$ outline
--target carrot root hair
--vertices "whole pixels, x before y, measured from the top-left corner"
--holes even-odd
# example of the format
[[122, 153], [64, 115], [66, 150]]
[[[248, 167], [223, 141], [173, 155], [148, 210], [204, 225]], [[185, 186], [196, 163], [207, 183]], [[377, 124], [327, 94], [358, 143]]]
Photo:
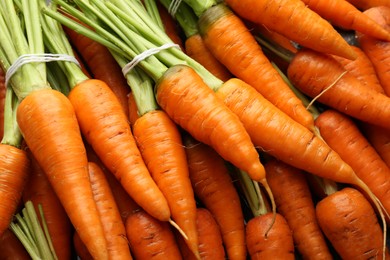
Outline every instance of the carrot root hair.
[[179, 226], [179, 225], [170, 218], [168, 221], [181, 235], [186, 239], [184, 240], [188, 240], [188, 236], [185, 233]]

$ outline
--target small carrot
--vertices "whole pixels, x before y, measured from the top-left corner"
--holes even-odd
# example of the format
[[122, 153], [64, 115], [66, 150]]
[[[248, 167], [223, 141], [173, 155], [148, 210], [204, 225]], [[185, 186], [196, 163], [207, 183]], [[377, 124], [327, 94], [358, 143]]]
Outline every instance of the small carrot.
[[345, 40], [341, 36], [329, 23], [315, 12], [309, 9], [303, 1], [293, 0], [274, 1], [268, 0], [245, 0], [226, 0], [225, 2], [241, 17], [255, 23], [262, 24], [268, 28], [285, 36], [301, 45], [319, 52], [332, 54], [344, 57], [350, 59], [355, 59], [356, 55]]
[[126, 221], [126, 231], [130, 247], [135, 259], [159, 259], [164, 260], [168, 259], [173, 260], [182, 258], [177, 242], [169, 224], [166, 222], [162, 222], [152, 217], [144, 211], [141, 210], [129, 216]]
[[[374, 66], [376, 72], [379, 80], [386, 94], [390, 97], [390, 78], [389, 73], [390, 67], [389, 63], [390, 57], [390, 41], [382, 41], [371, 37], [367, 34], [357, 32], [357, 38], [358, 42], [361, 48], [369, 58]], [[367, 16], [375, 21], [380, 25], [386, 30], [390, 33], [390, 6], [377, 6], [369, 9], [363, 12]]]
[[184, 142], [186, 151], [191, 182], [196, 196], [211, 213], [217, 222], [221, 231], [224, 245], [229, 259], [246, 259], [247, 252], [245, 242], [245, 230], [244, 219], [239, 196], [230, 176], [224, 160], [218, 154], [215, 150], [208, 146], [195, 140], [190, 135], [184, 135]]
[[[357, 176], [362, 179], [382, 203], [386, 211], [390, 212], [390, 169], [360, 131], [356, 124], [347, 116], [335, 110], [327, 110], [318, 116], [315, 122], [323, 138], [343, 159], [347, 163], [353, 168]], [[359, 157], [355, 155], [359, 153]]]
[[0, 237], [0, 259], [5, 260], [30, 260], [31, 258], [27, 251], [26, 250], [23, 245], [16, 236], [10, 229], [6, 229]]
[[374, 210], [364, 196], [364, 195], [357, 190], [349, 187], [347, 187], [328, 196], [319, 202], [316, 206], [316, 214], [320, 227], [335, 249], [342, 259], [383, 259], [382, 254], [386, 259], [390, 256], [387, 249], [383, 253], [383, 232], [379, 224]]
[[125, 226], [120, 215], [119, 211], [109, 185], [103, 172], [98, 165], [92, 162], [88, 162], [88, 168], [89, 176], [91, 183], [93, 194], [101, 220], [103, 224], [103, 228], [105, 232], [105, 237], [107, 241], [107, 248], [110, 259], [122, 259], [131, 260], [132, 258], [126, 237], [126, 233]]
[[[197, 228], [199, 236], [199, 251], [201, 259], [206, 260], [225, 260], [225, 252], [222, 240], [221, 232], [219, 227], [211, 212], [204, 208], [198, 208], [196, 213], [197, 219]], [[178, 237], [178, 244], [184, 259], [189, 260], [195, 260], [196, 258], [193, 254], [188, 248], [182, 237]]]
[[[23, 202], [31, 201], [34, 205], [36, 212], [39, 212], [38, 205], [41, 205], [45, 220], [56, 255], [60, 259], [71, 259], [72, 249], [71, 243], [72, 239], [72, 232], [73, 228], [64, 208], [49, 181], [46, 175], [28, 148], [27, 149], [27, 153], [31, 163], [28, 181], [23, 191]], [[40, 214], [38, 216], [41, 222]]]
[[346, 0], [355, 6], [356, 7], [362, 10], [366, 10], [373, 7], [382, 6], [389, 6], [390, 8], [390, 4], [389, 1], [385, 0]]
[[388, 123], [390, 119], [390, 98], [364, 86], [353, 76], [346, 71], [341, 64], [337, 62], [334, 58], [328, 55], [305, 49], [298, 52], [291, 61], [287, 73], [289, 78], [294, 85], [304, 93], [324, 104], [360, 120], [387, 128], [390, 127]]
[[355, 7], [346, 0], [323, 0], [325, 1], [317, 0], [302, 0], [310, 9], [314, 11], [318, 14], [325, 19], [330, 21], [334, 25], [340, 27], [344, 29], [354, 30], [371, 36], [375, 38], [383, 40], [388, 41], [390, 40], [390, 32], [386, 31], [382, 26], [378, 24], [372, 19], [368, 17]]
[[206, 11], [199, 19], [199, 30], [206, 46], [214, 56], [236, 76], [253, 87], [276, 106], [298, 122], [310, 129], [313, 129], [313, 118], [310, 113], [306, 110], [301, 101], [288, 86], [275, 68], [264, 54], [260, 46], [256, 41], [254, 37], [239, 17], [235, 15], [231, 9], [223, 4], [219, 4], [214, 6]]

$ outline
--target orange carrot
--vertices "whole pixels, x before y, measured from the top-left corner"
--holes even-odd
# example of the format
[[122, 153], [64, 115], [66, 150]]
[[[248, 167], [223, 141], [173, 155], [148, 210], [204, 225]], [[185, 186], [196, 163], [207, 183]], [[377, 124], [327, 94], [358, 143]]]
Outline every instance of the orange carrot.
[[[221, 236], [221, 232], [217, 223], [212, 214], [207, 209], [203, 208], [198, 208], [196, 213], [197, 219], [197, 228], [199, 236], [199, 251], [201, 259], [208, 260], [225, 260], [225, 253]], [[195, 260], [196, 258], [184, 242], [182, 237], [178, 237], [178, 244], [184, 259], [189, 260]]]
[[344, 29], [355, 30], [365, 34], [369, 35], [378, 39], [389, 41], [390, 39], [390, 33], [383, 28], [373, 20], [365, 15], [359, 10], [347, 1], [345, 0], [302, 0], [310, 9], [314, 11], [322, 17], [330, 21], [334, 25], [340, 27]]
[[358, 8], [362, 10], [366, 10], [373, 7], [382, 6], [389, 6], [390, 8], [390, 4], [389, 1], [385, 0], [346, 0]]
[[340, 155], [342, 159], [352, 167], [359, 178], [363, 180], [376, 196], [382, 203], [386, 211], [390, 212], [390, 169], [375, 150], [369, 143], [352, 120], [347, 116], [334, 110], [327, 110], [319, 115], [316, 120], [316, 125], [325, 141]]
[[[319, 202], [316, 207], [316, 215], [320, 226], [326, 236], [342, 259], [383, 259], [383, 232], [377, 220], [377, 217], [371, 205], [359, 191], [349, 187], [347, 187], [330, 195]], [[386, 258], [390, 257], [387, 247], [384, 255]]]
[[362, 131], [364, 135], [380, 156], [385, 163], [386, 163], [389, 168], [390, 166], [390, 134], [388, 130], [384, 128], [375, 126], [374, 125], [364, 124], [359, 124], [359, 127]]
[[215, 150], [208, 146], [195, 140], [188, 135], [185, 135], [184, 143], [186, 147], [190, 177], [194, 191], [197, 197], [212, 214], [218, 224], [221, 231], [224, 245], [229, 259], [246, 259], [247, 252], [245, 242], [245, 233], [244, 219], [239, 196], [230, 176], [224, 160], [218, 154]]
[[135, 122], [139, 117], [137, 105], [135, 101], [135, 100], [133, 92], [130, 92], [128, 96], [129, 115], [129, 117], [130, 125], [133, 126]]
[[162, 222], [152, 217], [144, 211], [141, 210], [129, 216], [126, 221], [126, 230], [131, 250], [135, 259], [159, 259], [164, 260], [168, 259], [173, 260], [182, 258], [180, 251], [170, 226], [167, 222]]
[[[30, 150], [27, 150], [31, 164], [28, 181], [23, 191], [23, 202], [31, 201], [35, 208], [36, 212], [39, 212], [38, 205], [41, 205], [45, 220], [56, 255], [60, 259], [70, 259], [72, 251], [71, 240], [72, 242], [72, 232], [73, 228], [69, 219], [58, 197], [54, 191], [47, 177], [32, 154]], [[41, 220], [39, 213], [37, 217]]]
[[5, 260], [30, 260], [31, 258], [27, 251], [26, 250], [23, 245], [13, 232], [9, 229], [6, 229], [0, 237], [0, 259]]
[[82, 241], [80, 237], [77, 232], [74, 232], [73, 237], [73, 244], [75, 252], [77, 255], [77, 256], [81, 258], [81, 260], [93, 260], [93, 258], [89, 252], [85, 245]]
[[251, 259], [295, 259], [293, 239], [291, 230], [283, 216], [277, 213], [275, 221], [272, 227], [266, 235], [267, 228], [272, 220], [272, 213], [267, 213], [269, 214], [260, 215], [249, 220], [246, 226], [246, 239], [248, 251]]
[[105, 237], [107, 241], [107, 248], [110, 259], [127, 259], [131, 260], [132, 258], [126, 237], [126, 232], [124, 224], [121, 217], [110, 187], [103, 172], [98, 165], [89, 161], [88, 166], [89, 176], [91, 183], [93, 194], [101, 220], [103, 224], [103, 228], [105, 232]]
[[[376, 71], [379, 80], [386, 94], [390, 97], [390, 78], [389, 74], [390, 68], [389, 62], [390, 58], [390, 41], [381, 41], [367, 35], [369, 34], [357, 33], [357, 37], [359, 45], [372, 62]], [[374, 7], [364, 11], [364, 14], [375, 21], [389, 32], [390, 32], [390, 6], [381, 6], [377, 7]]]
[[212, 54], [236, 76], [258, 90], [262, 95], [287, 114], [300, 123], [310, 129], [313, 129], [313, 116], [306, 110], [301, 101], [288, 86], [268, 59], [264, 54], [260, 46], [240, 18], [233, 13], [228, 7], [223, 4], [219, 4], [207, 10], [199, 19], [199, 30], [205, 44]]
[[322, 52], [336, 55], [351, 59], [355, 59], [356, 55], [347, 43], [335, 29], [328, 22], [306, 6], [304, 2], [299, 0], [280, 0], [276, 1], [272, 0], [245, 0], [226, 0], [225, 2], [240, 16], [255, 23], [262, 24], [268, 28], [283, 35], [305, 47]]
[[305, 177], [303, 171], [289, 165], [278, 160], [272, 159], [265, 164], [265, 168], [267, 173], [267, 178], [270, 186], [273, 191], [278, 211], [286, 220], [292, 231], [295, 245], [304, 259], [333, 259], [332, 255], [329, 250], [328, 246], [316, 219], [314, 203], [312, 199], [312, 195]]
[[301, 50], [295, 55], [290, 64], [287, 73], [293, 85], [312, 98], [316, 98], [319, 102], [338, 110], [362, 121], [382, 126], [386, 128], [390, 128], [388, 123], [390, 119], [390, 98], [364, 86], [353, 76], [345, 71], [347, 70], [331, 56], [306, 49], [307, 50]]

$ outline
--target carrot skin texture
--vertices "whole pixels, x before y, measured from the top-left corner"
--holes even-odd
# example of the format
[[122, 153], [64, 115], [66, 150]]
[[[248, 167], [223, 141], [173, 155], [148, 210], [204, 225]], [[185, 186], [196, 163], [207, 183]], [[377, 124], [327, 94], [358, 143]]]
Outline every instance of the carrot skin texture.
[[267, 174], [267, 178], [270, 186], [273, 191], [278, 211], [286, 220], [292, 231], [295, 246], [298, 250], [304, 259], [333, 259], [325, 240], [316, 218], [315, 207], [309, 187], [304, 175], [303, 171], [275, 159], [265, 163], [265, 167]]
[[302, 1], [294, 0], [226, 0], [225, 2], [240, 16], [255, 23], [262, 24], [269, 28], [306, 47], [323, 53], [327, 53], [336, 55], [351, 59], [355, 59], [356, 55], [345, 40], [339, 34], [330, 24], [316, 13], [308, 8]]
[[389, 168], [390, 166], [390, 134], [388, 130], [384, 128], [368, 124], [360, 124], [359, 128], [360, 128], [364, 135], [380, 156], [385, 163], [386, 163]]
[[347, 1], [345, 0], [302, 0], [309, 8], [317, 13], [322, 17], [327, 20], [328, 20], [333, 24], [344, 29], [355, 30], [379, 39], [390, 41], [390, 33], [383, 28], [373, 20], [365, 15], [359, 10]]
[[292, 118], [308, 128], [313, 130], [314, 120], [312, 116], [303, 105], [301, 100], [295, 95], [268, 59], [264, 54], [260, 46], [241, 19], [232, 12], [229, 8], [222, 4], [219, 4], [206, 11], [200, 18], [198, 23], [202, 37], [206, 46], [215, 57], [234, 75], [252, 86], [276, 106], [282, 110]]
[[67, 213], [75, 229], [79, 232], [82, 239], [93, 256], [98, 259], [108, 259], [107, 247], [102, 226], [93, 197], [88, 175], [86, 151], [83, 142], [73, 106], [63, 94], [57, 91], [51, 89], [34, 91], [21, 102], [17, 111], [17, 120], [22, 134], [27, 145], [43, 170], [46, 173], [51, 184]]
[[246, 226], [246, 238], [248, 251], [251, 259], [295, 259], [292, 233], [285, 219], [279, 214], [276, 215], [275, 223], [271, 227], [266, 238], [265, 235], [267, 228], [272, 220], [272, 216], [271, 212], [266, 214], [257, 216], [249, 220]]
[[195, 34], [186, 39], [185, 44], [185, 50], [188, 56], [189, 56], [201, 64], [214, 75], [223, 81], [229, 80], [232, 76], [228, 69], [224, 65], [219, 62], [206, 46], [200, 34]]
[[189, 137], [184, 139], [188, 161], [188, 165], [190, 173], [190, 177], [194, 191], [197, 197], [212, 214], [218, 224], [221, 231], [223, 241], [228, 258], [232, 260], [246, 259], [247, 252], [245, 240], [245, 232], [244, 217], [242, 211], [240, 199], [237, 190], [235, 188], [224, 161], [214, 149]]
[[120, 214], [110, 187], [103, 172], [97, 164], [89, 161], [88, 166], [88, 170], [94, 197], [103, 225], [106, 236], [109, 256], [110, 259], [116, 259], [131, 260], [132, 258], [128, 244], [125, 227]]
[[186, 241], [193, 252], [198, 252], [198, 237], [196, 225], [196, 203], [190, 179], [186, 155], [179, 130], [177, 126], [163, 110], [154, 110], [143, 115], [136, 120], [133, 126], [133, 133], [142, 156], [153, 178], [164, 195], [168, 202], [173, 220], [181, 228], [188, 238]]
[[[178, 65], [169, 68], [157, 84], [157, 88], [156, 99], [159, 104], [175, 122], [189, 133], [196, 139], [212, 147], [226, 160], [230, 162], [237, 167], [245, 171], [250, 175], [252, 179], [259, 181], [264, 179], [265, 175], [264, 168], [259, 159], [259, 156], [248, 135], [244, 127], [237, 116], [224, 105], [222, 101], [217, 98], [211, 88], [206, 85], [201, 78], [194, 70], [187, 66], [183, 65]], [[234, 147], [234, 153], [231, 152]]]
[[92, 147], [98, 156], [111, 173], [113, 173], [133, 199], [138, 204], [153, 216], [160, 220], [167, 221], [170, 217], [170, 211], [167, 202], [165, 198], [151, 177], [142, 158], [135, 141], [125, 114], [122, 109], [120, 104], [114, 94], [106, 84], [99, 80], [91, 79], [87, 82], [83, 82], [74, 87], [68, 96], [75, 110], [76, 114], [81, 130], [87, 141]]
[[[348, 187], [330, 195], [319, 202], [316, 207], [316, 214], [320, 225], [326, 236], [342, 259], [382, 259], [383, 245], [383, 232], [379, 224], [374, 210], [366, 199], [363, 194], [352, 188]], [[386, 247], [386, 259], [390, 255]]]
[[0, 188], [0, 197], [2, 202], [0, 205], [0, 236], [6, 231], [22, 199], [22, 193], [27, 181], [30, 164], [30, 161], [25, 151], [13, 146], [5, 144], [0, 144]]
[[[196, 213], [197, 219], [197, 228], [199, 236], [199, 248], [200, 256], [202, 260], [225, 260], [225, 253], [221, 236], [221, 232], [217, 223], [212, 214], [207, 209], [203, 208], [198, 208]], [[178, 240], [178, 244], [184, 259], [189, 260], [196, 260], [196, 258], [189, 249], [183, 238], [179, 236]]]
[[[358, 42], [362, 49], [366, 54], [372, 62], [377, 73], [378, 78], [387, 96], [390, 96], [390, 41], [381, 41], [362, 33], [357, 33], [357, 38]], [[379, 24], [389, 32], [390, 32], [390, 6], [377, 6], [364, 11], [364, 14], [375, 21]]]
[[312, 98], [316, 97], [327, 88], [329, 88], [317, 99], [317, 101], [360, 120], [390, 129], [389, 120], [390, 122], [390, 98], [362, 85], [357, 79], [347, 72], [339, 79], [338, 79], [345, 71], [342, 65], [331, 56], [306, 49], [298, 52], [294, 57], [289, 66], [287, 73], [289, 78], [294, 85], [303, 92]]
[[23, 245], [17, 237], [10, 229], [6, 229], [0, 237], [0, 259], [5, 260], [31, 260], [31, 258], [27, 252]]
[[126, 221], [126, 230], [131, 250], [135, 259], [145, 260], [150, 259], [154, 260], [159, 259], [164, 260], [169, 259], [176, 260], [182, 259], [182, 257], [174, 235], [168, 222], [162, 222], [152, 217], [144, 211], [141, 210], [129, 216]]
[[388, 213], [390, 210], [390, 169], [360, 131], [356, 124], [347, 116], [334, 110], [327, 110], [319, 115], [316, 120], [316, 124], [323, 138], [343, 159], [347, 163], [352, 167], [359, 178], [363, 180], [376, 196], [382, 203]]
[[[23, 202], [31, 201], [35, 208], [36, 212], [39, 212], [38, 205], [42, 205], [42, 209], [56, 255], [60, 260], [70, 259], [72, 251], [72, 232], [73, 228], [64, 208], [49, 181], [48, 178], [32, 154], [30, 150], [27, 150], [31, 164], [28, 181], [23, 191]], [[41, 220], [39, 213], [37, 217]]]

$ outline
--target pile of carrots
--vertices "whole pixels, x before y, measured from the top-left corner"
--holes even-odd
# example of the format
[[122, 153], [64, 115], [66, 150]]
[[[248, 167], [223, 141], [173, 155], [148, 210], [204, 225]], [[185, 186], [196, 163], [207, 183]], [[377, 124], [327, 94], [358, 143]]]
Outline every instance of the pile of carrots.
[[[26, 240], [38, 242], [35, 230], [25, 236], [11, 228], [26, 202], [32, 202], [37, 212], [43, 209], [39, 219], [46, 228], [54, 259], [233, 259], [390, 259], [387, 241], [387, 226], [390, 222], [390, 4], [387, 0], [209, 0], [93, 0], [87, 1], [4, 0], [0, 5], [0, 208], [0, 259], [51, 259], [37, 248], [26, 245]], [[9, 80], [10, 69], [19, 56], [42, 53], [65, 54], [78, 61], [35, 62], [24, 64]], [[172, 45], [141, 59], [130, 71], [127, 66], [147, 50], [164, 44]]]

